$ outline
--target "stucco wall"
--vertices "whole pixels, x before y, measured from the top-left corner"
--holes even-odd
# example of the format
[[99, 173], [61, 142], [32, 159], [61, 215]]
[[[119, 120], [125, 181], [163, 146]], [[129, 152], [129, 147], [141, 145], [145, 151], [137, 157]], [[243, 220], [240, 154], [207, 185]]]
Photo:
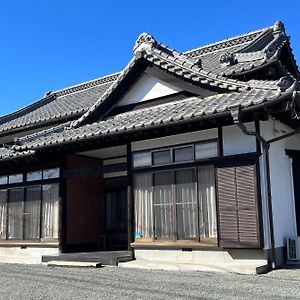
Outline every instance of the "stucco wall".
[[218, 138], [218, 133], [217, 129], [208, 129], [210, 130], [198, 131], [194, 132], [175, 135], [159, 138], [142, 141], [134, 142], [132, 144], [132, 151], [135, 151], [161, 147], [165, 147], [171, 145], [177, 145], [185, 143], [201, 141]]
[[[245, 135], [236, 125], [231, 125], [233, 126], [229, 126], [223, 127], [223, 146], [224, 156], [239, 154], [252, 152], [256, 152], [256, 138], [254, 137]], [[253, 131], [255, 130], [255, 124], [253, 123], [247, 123], [246, 126], [248, 130]]]
[[[275, 243], [276, 248], [286, 245], [286, 238], [296, 234], [296, 224], [295, 215], [294, 196], [291, 163], [291, 159], [285, 153], [286, 149], [300, 150], [300, 135], [299, 134], [271, 144], [269, 152], [271, 184], [272, 199], [274, 223]], [[279, 122], [270, 120], [268, 121], [260, 122], [260, 130], [263, 137], [268, 140], [284, 134], [292, 130]], [[264, 202], [264, 220], [267, 221], [267, 206]], [[266, 193], [263, 185], [262, 190], [263, 201], [266, 201]], [[268, 235], [266, 225], [265, 230], [266, 245], [268, 249]], [[263, 157], [260, 162], [261, 163], [262, 177], [265, 176], [263, 168]]]

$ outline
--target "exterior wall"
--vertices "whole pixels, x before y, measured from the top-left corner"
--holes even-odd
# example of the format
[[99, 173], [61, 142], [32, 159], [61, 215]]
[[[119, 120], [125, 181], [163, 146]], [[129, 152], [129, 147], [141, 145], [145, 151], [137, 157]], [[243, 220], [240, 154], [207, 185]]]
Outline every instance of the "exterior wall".
[[145, 101], [173, 94], [182, 90], [174, 86], [155, 77], [148, 74], [145, 74], [133, 87], [124, 97], [118, 105], [119, 106], [127, 105], [131, 104]]
[[[223, 127], [223, 146], [224, 156], [239, 154], [247, 153], [252, 152], [256, 152], [256, 138], [254, 137], [245, 135], [236, 125], [231, 125], [233, 126], [229, 126]], [[246, 125], [247, 129], [251, 131], [255, 131], [255, 124], [253, 123], [249, 123], [247, 124]]]
[[217, 129], [209, 129], [209, 130], [187, 133], [175, 135], [159, 138], [142, 141], [134, 142], [132, 144], [132, 151], [146, 150], [147, 149], [165, 147], [171, 145], [179, 145], [185, 143], [201, 141], [218, 138], [218, 133]]
[[[298, 134], [291, 137], [272, 143], [269, 150], [270, 170], [271, 182], [272, 200], [274, 224], [275, 242], [275, 247], [282, 247], [286, 245], [286, 239], [287, 237], [296, 235], [296, 225], [294, 199], [293, 182], [292, 176], [291, 159], [285, 153], [285, 149], [296, 150], [300, 150], [300, 135]], [[268, 121], [260, 122], [260, 130], [263, 137], [268, 140], [279, 136], [291, 131], [290, 128], [279, 122], [270, 120]], [[262, 174], [262, 191], [263, 207], [265, 246], [269, 249], [269, 240], [267, 206], [267, 199], [266, 190], [264, 185], [265, 177], [263, 156], [260, 161]]]

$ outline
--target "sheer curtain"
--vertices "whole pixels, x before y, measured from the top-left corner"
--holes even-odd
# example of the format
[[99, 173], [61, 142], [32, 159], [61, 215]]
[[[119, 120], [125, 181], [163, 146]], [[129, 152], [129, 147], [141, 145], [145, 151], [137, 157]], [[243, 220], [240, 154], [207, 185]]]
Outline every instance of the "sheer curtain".
[[8, 223], [7, 238], [12, 239], [22, 239], [23, 235], [23, 204], [24, 192], [22, 188], [17, 188], [9, 190], [8, 215]]
[[174, 203], [172, 195], [172, 172], [159, 172], [154, 174], [154, 206], [155, 228], [155, 237], [158, 238], [169, 239], [174, 237], [173, 218], [174, 213], [173, 212], [174, 207]]
[[42, 238], [58, 238], [59, 215], [59, 184], [48, 184], [42, 186]]
[[7, 190], [0, 190], [0, 239], [6, 239], [6, 225], [7, 203]]
[[38, 239], [40, 236], [40, 216], [41, 194], [41, 186], [34, 186], [26, 188], [26, 199], [24, 209], [24, 238], [27, 239]]
[[135, 226], [136, 224], [135, 231], [137, 236], [148, 238], [153, 237], [153, 212], [152, 189], [152, 173], [145, 173], [143, 174], [138, 174], [134, 176], [134, 191], [135, 213]]
[[196, 190], [196, 180], [195, 169], [186, 169], [182, 170], [176, 171], [176, 211], [177, 221], [176, 219], [177, 227], [177, 234], [179, 239], [189, 239], [198, 237], [198, 210]]
[[198, 168], [198, 185], [199, 201], [200, 233], [200, 237], [204, 237], [215, 238], [217, 237], [217, 232], [216, 209], [216, 202], [215, 185], [215, 181], [214, 166], [202, 166]]

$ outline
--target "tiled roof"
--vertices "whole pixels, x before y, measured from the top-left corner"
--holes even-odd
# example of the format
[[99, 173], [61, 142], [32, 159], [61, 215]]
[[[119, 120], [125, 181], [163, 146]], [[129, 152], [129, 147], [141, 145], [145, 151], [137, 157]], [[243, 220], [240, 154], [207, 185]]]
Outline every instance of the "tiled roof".
[[13, 149], [17, 151], [26, 151], [30, 150], [41, 149], [52, 146], [96, 138], [104, 136], [146, 129], [154, 127], [208, 118], [224, 113], [229, 113], [231, 109], [239, 107], [243, 109], [257, 106], [263, 103], [272, 102], [279, 99], [284, 96], [288, 95], [291, 91], [281, 93], [276, 90], [267, 90], [253, 89], [248, 91], [244, 91], [240, 93], [234, 92], [226, 94], [220, 94], [204, 98], [196, 97], [191, 97], [184, 100], [181, 100], [123, 113], [108, 118], [108, 119], [90, 124], [84, 125], [78, 128], [66, 127], [60, 127], [41, 134], [34, 134], [19, 139], [18, 144], [13, 146]]
[[46, 95], [43, 99], [19, 111], [0, 118], [0, 134], [11, 130], [21, 128], [27, 126], [41, 125], [47, 123], [55, 122], [62, 119], [64, 120], [78, 117], [88, 110], [111, 85], [115, 80], [119, 74], [114, 74], [91, 81]]
[[0, 160], [7, 160], [18, 157], [22, 156], [23, 157], [32, 155], [36, 152], [32, 150], [19, 152], [14, 150], [10, 148], [2, 147], [0, 147]]
[[[271, 105], [284, 97], [288, 97], [295, 91], [297, 83], [287, 70], [287, 75], [278, 80], [253, 80], [245, 81], [239, 80], [237, 74], [243, 74], [255, 69], [263, 67], [278, 59], [279, 54], [283, 46], [289, 43], [282, 23], [276, 23], [274, 26], [183, 53], [177, 51], [155, 40], [151, 35], [145, 34], [140, 35], [134, 48], [135, 54], [133, 58], [122, 72], [103, 77], [81, 84], [47, 94], [43, 99], [16, 112], [0, 118], [0, 134], [8, 134], [13, 130], [58, 123], [55, 127], [47, 129], [16, 139], [14, 145], [0, 148], [0, 159], [2, 160], [32, 155], [37, 150], [78, 141], [100, 138], [104, 136], [168, 125], [175, 123], [188, 122], [214, 117], [221, 114], [229, 114], [232, 107], [251, 108], [257, 108], [262, 104]], [[218, 95], [202, 98], [198, 96], [123, 113], [107, 118], [105, 112], [100, 114], [98, 109], [107, 107], [102, 103], [110, 104], [111, 95], [118, 89], [132, 71], [135, 65], [145, 61], [152, 66], [194, 85], [217, 91]]]
[[185, 54], [189, 57], [196, 58], [206, 54], [225, 49], [233, 47], [237, 47], [236, 49], [241, 48], [239, 49], [243, 48], [258, 37], [259, 36], [265, 31], [270, 29], [273, 27], [267, 27], [269, 28], [265, 28], [244, 34], [234, 37], [230, 38], [220, 41], [207, 45], [186, 51]]
[[[271, 63], [277, 56], [281, 48], [287, 40], [282, 23], [277, 23], [273, 26], [199, 48], [188, 51], [183, 54], [158, 43], [160, 49], [154, 47], [152, 51], [148, 50], [143, 52], [143, 57], [168, 72], [173, 74], [193, 81], [198, 84], [205, 84], [230, 90], [241, 91], [246, 84], [232, 81], [227, 77], [233, 77], [238, 74], [242, 74]], [[124, 76], [124, 72], [110, 75], [61, 90], [53, 92], [42, 99], [16, 112], [0, 118], [0, 134], [8, 134], [13, 130], [18, 130], [60, 122], [69, 119], [75, 119], [86, 113], [95, 109], [112, 90], [116, 81], [120, 81]], [[229, 62], [221, 63], [222, 59], [229, 59]], [[272, 47], [273, 55], [267, 51]], [[165, 54], [171, 50], [171, 55]], [[135, 56], [134, 60], [139, 59]], [[80, 125], [80, 121], [76, 123]]]
[[[194, 83], [198, 85], [213, 89], [216, 88], [223, 90], [240, 92], [248, 88], [274, 89], [283, 88], [281, 85], [282, 81], [271, 81], [267, 82], [263, 81], [250, 81], [246, 82], [219, 75], [219, 74], [204, 70], [200, 59], [189, 58], [184, 54], [180, 53], [164, 44], [157, 42], [150, 34], [142, 33], [138, 39], [134, 47], [135, 55], [131, 61], [119, 75], [117, 79], [90, 109], [74, 122], [72, 126], [77, 127], [83, 124], [87, 123], [87, 121], [99, 108], [118, 87], [120, 83], [127, 75], [136, 63], [142, 58], [161, 69], [171, 74]], [[268, 47], [274, 44], [273, 40]], [[292, 80], [290, 82], [292, 85]]]
[[185, 52], [185, 55], [190, 58], [196, 58], [201, 59], [203, 69], [224, 76], [233, 76], [242, 75], [265, 65], [268, 65], [275, 61], [278, 57], [281, 49], [288, 40], [288, 38], [285, 33], [283, 24], [278, 22], [273, 26], [244, 35], [223, 41], [214, 44], [190, 51]]

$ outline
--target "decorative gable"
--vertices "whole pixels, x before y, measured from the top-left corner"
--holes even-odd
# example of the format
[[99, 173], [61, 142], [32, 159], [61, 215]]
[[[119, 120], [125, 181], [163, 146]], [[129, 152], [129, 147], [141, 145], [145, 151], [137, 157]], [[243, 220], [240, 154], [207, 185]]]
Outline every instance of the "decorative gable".
[[165, 81], [159, 79], [149, 74], [145, 73], [120, 101], [117, 106], [123, 106], [133, 104], [150, 100], [170, 95], [171, 95], [179, 92], [183, 90]]

